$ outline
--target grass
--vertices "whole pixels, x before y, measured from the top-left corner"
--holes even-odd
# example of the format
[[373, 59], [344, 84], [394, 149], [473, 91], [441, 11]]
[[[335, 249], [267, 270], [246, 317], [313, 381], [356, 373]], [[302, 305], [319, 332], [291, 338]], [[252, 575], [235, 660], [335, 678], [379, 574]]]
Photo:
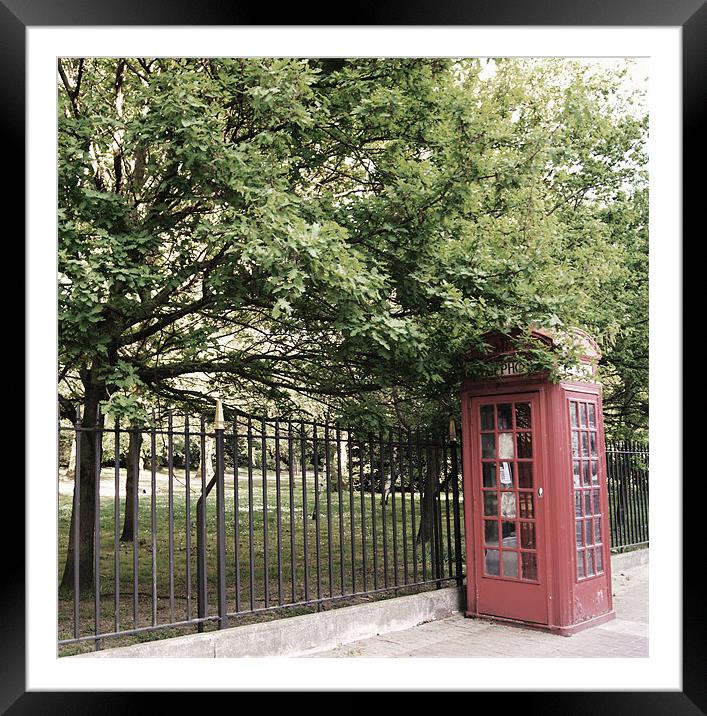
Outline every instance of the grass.
[[[303, 605], [298, 602], [318, 600], [320, 609], [417, 591], [421, 587], [404, 586], [406, 570], [408, 582], [432, 580], [430, 547], [423, 551], [414, 541], [412, 515], [414, 502], [416, 532], [420, 517], [420, 494], [398, 493], [383, 508], [379, 494], [375, 495], [375, 541], [370, 493], [364, 493], [363, 510], [360, 492], [353, 491], [353, 511], [348, 489], [319, 492], [319, 520], [312, 519], [317, 499], [313, 474], [306, 478], [306, 505], [300, 474], [290, 495], [289, 477], [283, 473], [280, 488], [281, 509], [278, 520], [276, 479], [273, 473], [267, 476], [264, 496], [262, 477], [257, 472], [252, 481], [252, 503], [245, 472], [238, 479], [238, 509], [236, 513], [233, 474], [226, 478], [225, 509], [227, 612], [239, 614], [229, 619], [229, 626], [317, 611], [317, 605]], [[175, 470], [173, 478], [172, 571], [170, 567], [169, 477], [160, 472], [153, 500], [149, 476], [141, 476], [138, 500], [138, 541], [119, 543], [119, 598], [116, 612], [115, 552], [115, 499], [112, 494], [100, 498], [100, 568], [99, 633], [115, 632], [117, 614], [119, 631], [175, 623], [197, 615], [197, 560], [196, 507], [201, 485], [192, 477], [191, 492], [187, 498], [183, 475]], [[208, 616], [217, 614], [216, 490], [207, 498], [206, 521], [207, 528], [206, 557]], [[440, 503], [442, 518], [444, 577], [451, 576], [454, 559], [452, 490], [448, 501], [442, 492]], [[195, 625], [102, 638], [101, 647], [116, 646], [196, 632]], [[72, 495], [59, 494], [59, 545], [58, 564], [60, 575], [66, 558]], [[59, 594], [58, 640], [74, 638], [73, 592]], [[92, 593], [79, 599], [79, 636], [95, 635], [95, 601]], [[94, 650], [93, 641], [60, 645], [60, 656]], [[396, 586], [395, 591], [355, 596], [351, 593]], [[122, 530], [125, 496], [119, 496], [118, 531]], [[190, 507], [190, 545], [187, 553], [187, 503]], [[134, 590], [133, 559], [137, 553], [137, 596]], [[320, 553], [318, 573], [315, 545], [318, 528]], [[101, 489], [112, 481], [113, 472], [108, 470]], [[239, 538], [236, 550], [236, 514], [238, 519]], [[215, 622], [205, 623], [205, 630], [216, 628]], [[248, 537], [252, 529], [252, 560]], [[261, 610], [288, 604], [274, 611]], [[278, 576], [278, 557], [283, 568]], [[451, 530], [447, 532], [447, 509]], [[308, 556], [305, 563], [305, 535]]]

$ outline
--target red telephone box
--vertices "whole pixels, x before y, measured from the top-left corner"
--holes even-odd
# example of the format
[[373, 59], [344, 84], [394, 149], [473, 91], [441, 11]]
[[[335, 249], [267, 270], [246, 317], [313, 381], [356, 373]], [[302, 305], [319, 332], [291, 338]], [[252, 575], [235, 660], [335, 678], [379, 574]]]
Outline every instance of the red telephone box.
[[[547, 372], [522, 373], [514, 359], [519, 354], [501, 334], [488, 337], [494, 352], [482, 358], [496, 368], [490, 377], [463, 383], [462, 392], [464, 494], [472, 497], [464, 503], [467, 564], [467, 616], [491, 618], [534, 626], [567, 635], [613, 618], [606, 473], [601, 386], [594, 379], [599, 352], [590, 336], [577, 331], [582, 350], [581, 368], [558, 382], [551, 381]], [[547, 331], [533, 330], [531, 341], [541, 341], [549, 346], [558, 345]]]

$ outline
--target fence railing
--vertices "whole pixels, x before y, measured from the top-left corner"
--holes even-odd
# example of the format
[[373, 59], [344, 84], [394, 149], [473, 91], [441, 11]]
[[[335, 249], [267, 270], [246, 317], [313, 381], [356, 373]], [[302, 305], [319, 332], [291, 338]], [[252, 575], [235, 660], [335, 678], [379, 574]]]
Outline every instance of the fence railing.
[[[59, 537], [59, 647], [88, 643], [96, 648], [149, 637], [153, 632], [168, 631], [168, 635], [244, 623], [258, 615], [280, 612], [284, 615], [463, 582], [465, 568], [460, 444], [445, 437], [431, 437], [396, 428], [383, 433], [365, 435], [334, 424], [237, 414], [223, 429], [213, 429], [205, 420], [171, 415], [147, 428], [129, 428], [104, 424], [60, 424]], [[648, 543], [648, 446], [633, 442], [607, 441], [611, 548], [620, 550]]]
[[59, 600], [59, 646], [89, 643], [100, 649], [110, 637], [112, 645], [168, 628], [172, 634], [245, 623], [250, 615], [280, 611], [295, 613], [364, 599], [462, 583], [464, 572], [460, 446], [446, 437], [432, 438], [397, 428], [373, 435], [352, 431], [334, 424], [237, 415], [222, 429], [213, 429], [204, 421], [169, 415], [165, 422], [145, 428], [82, 424], [60, 425], [60, 448], [65, 454], [59, 484], [59, 573], [63, 577]]
[[649, 505], [649, 481], [648, 476], [649, 458], [648, 445], [632, 441], [607, 441], [606, 448], [610, 520], [611, 548], [618, 550], [648, 544], [649, 540], [648, 527]]

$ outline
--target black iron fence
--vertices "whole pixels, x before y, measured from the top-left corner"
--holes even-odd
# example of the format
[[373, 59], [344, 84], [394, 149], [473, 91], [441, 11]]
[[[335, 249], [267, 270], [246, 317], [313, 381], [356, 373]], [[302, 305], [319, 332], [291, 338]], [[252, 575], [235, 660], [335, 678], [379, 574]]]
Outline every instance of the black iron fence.
[[361, 600], [462, 583], [464, 572], [460, 446], [446, 437], [431, 437], [397, 428], [379, 434], [362, 434], [333, 424], [238, 415], [222, 429], [214, 429], [204, 421], [169, 415], [164, 421], [140, 429], [78, 422], [60, 426], [59, 535], [59, 645], [66, 651], [67, 645], [92, 644], [94, 648], [152, 637], [160, 630], [169, 635], [245, 623], [251, 616], [272, 613], [292, 614]]
[[[460, 445], [446, 436], [430, 436], [395, 428], [383, 433], [365, 435], [330, 423], [237, 415], [222, 429], [215, 429], [204, 420], [170, 415], [148, 427], [136, 428], [104, 424], [60, 424], [59, 535], [59, 644], [64, 653], [77, 645], [101, 646], [224, 627], [275, 614], [287, 615], [463, 582], [465, 568]], [[648, 544], [648, 446], [629, 441], [607, 441], [611, 548], [618, 550]]]
[[620, 551], [627, 548], [648, 544], [649, 540], [648, 527], [649, 503], [649, 458], [648, 445], [632, 441], [607, 441], [606, 448], [610, 517], [611, 548]]

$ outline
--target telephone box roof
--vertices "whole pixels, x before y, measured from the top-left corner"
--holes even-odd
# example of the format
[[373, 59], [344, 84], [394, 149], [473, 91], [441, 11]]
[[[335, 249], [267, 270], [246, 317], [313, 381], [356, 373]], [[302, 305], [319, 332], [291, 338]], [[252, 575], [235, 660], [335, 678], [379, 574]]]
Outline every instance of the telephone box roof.
[[[485, 350], [479, 349], [472, 349], [468, 351], [467, 358], [471, 360], [483, 360], [491, 362], [497, 362], [508, 359], [522, 351], [524, 344], [529, 350], [537, 346], [536, 342], [545, 346], [550, 349], [571, 348], [578, 349], [580, 362], [592, 366], [594, 370], [602, 355], [595, 340], [586, 332], [577, 328], [559, 330], [536, 326], [530, 326], [528, 332], [524, 334], [520, 329], [513, 329], [507, 332], [497, 331], [488, 332], [482, 336], [482, 340], [489, 348]], [[529, 339], [525, 342], [521, 339], [525, 336]]]

